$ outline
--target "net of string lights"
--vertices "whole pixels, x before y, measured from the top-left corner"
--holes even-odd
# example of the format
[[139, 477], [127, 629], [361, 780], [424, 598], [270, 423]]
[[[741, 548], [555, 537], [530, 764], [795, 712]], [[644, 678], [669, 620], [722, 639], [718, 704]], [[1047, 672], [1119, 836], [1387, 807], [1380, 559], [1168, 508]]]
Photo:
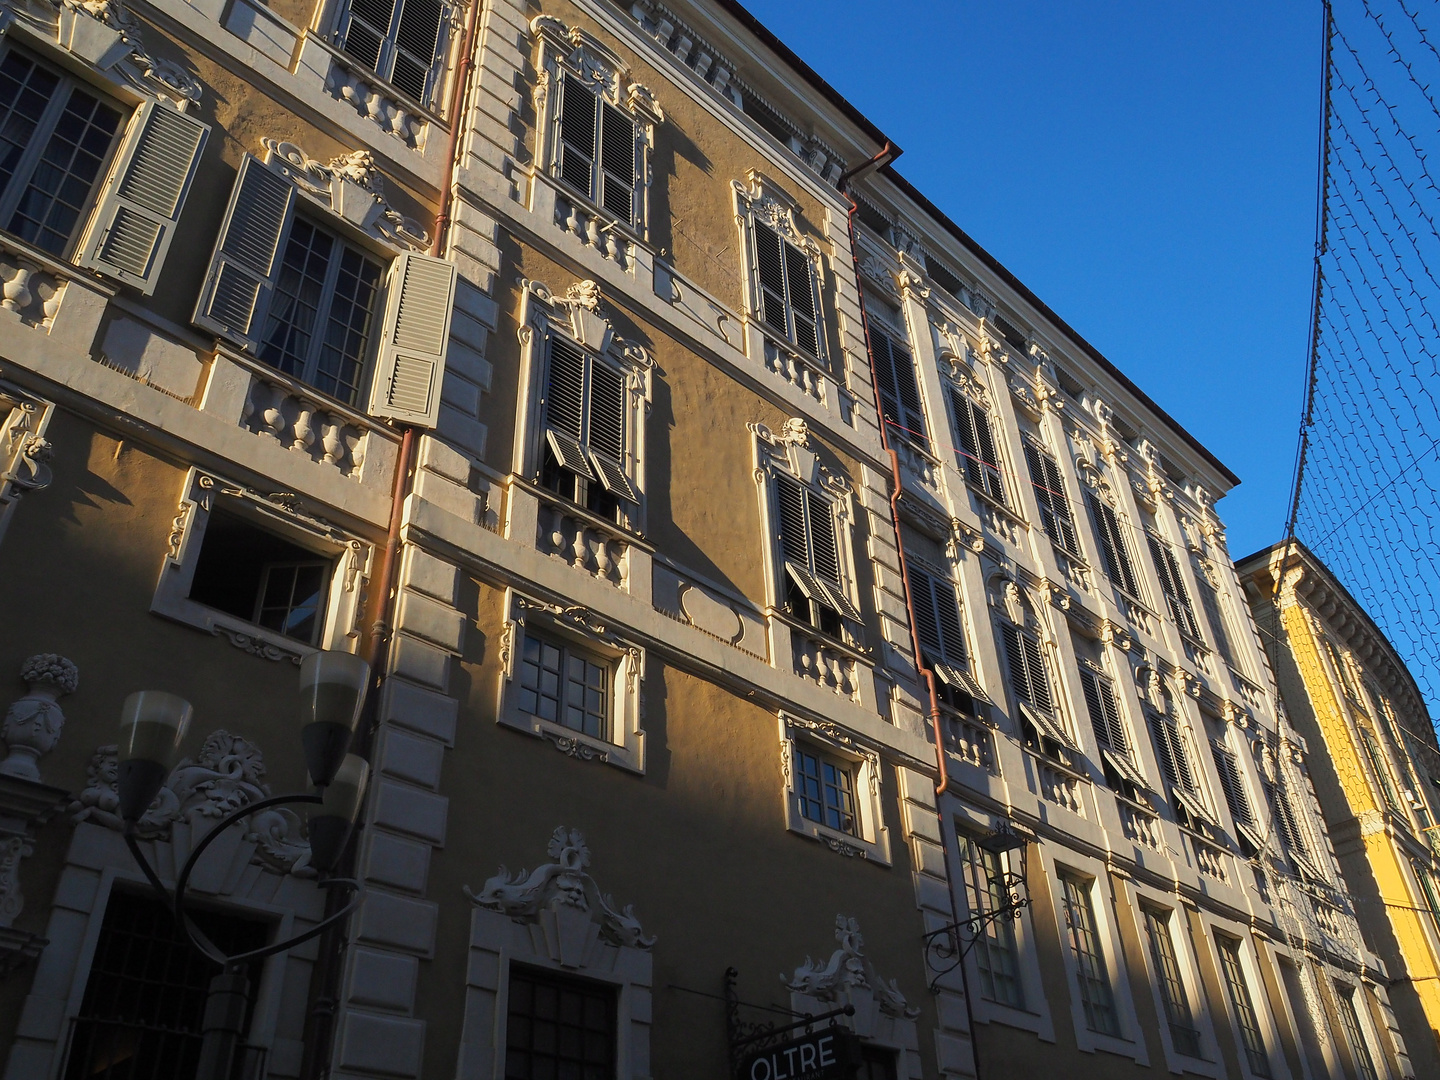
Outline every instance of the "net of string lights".
[[1285, 529], [1323, 560], [1377, 623], [1412, 670], [1433, 719], [1440, 710], [1440, 506], [1440, 228], [1440, 7], [1420, 0], [1331, 0], [1325, 4], [1322, 114], [1312, 336], [1291, 509]]

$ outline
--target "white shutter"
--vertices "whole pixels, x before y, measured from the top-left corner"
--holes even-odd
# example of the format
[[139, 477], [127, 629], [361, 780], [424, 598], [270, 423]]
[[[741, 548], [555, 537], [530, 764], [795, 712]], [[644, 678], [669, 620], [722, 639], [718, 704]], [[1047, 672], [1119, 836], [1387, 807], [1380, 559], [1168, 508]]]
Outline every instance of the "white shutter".
[[162, 101], [147, 101], [137, 110], [100, 198], [77, 262], [135, 287], [148, 296], [153, 293], [210, 130], [209, 126]]
[[229, 338], [252, 351], [258, 351], [264, 300], [274, 282], [280, 260], [280, 245], [293, 211], [296, 195], [292, 184], [249, 154], [242, 161], [193, 320], [196, 325]]
[[371, 393], [370, 414], [432, 429], [437, 424], [440, 394], [444, 372], [456, 284], [456, 266], [442, 259], [411, 253], [398, 256], [390, 271], [385, 312]]

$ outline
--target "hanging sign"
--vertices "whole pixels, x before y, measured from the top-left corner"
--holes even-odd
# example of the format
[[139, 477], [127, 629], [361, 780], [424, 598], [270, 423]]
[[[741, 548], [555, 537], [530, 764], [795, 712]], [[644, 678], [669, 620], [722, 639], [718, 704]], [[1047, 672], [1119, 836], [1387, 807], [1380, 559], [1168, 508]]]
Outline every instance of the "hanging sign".
[[861, 1062], [860, 1043], [849, 1029], [835, 1026], [815, 1030], [774, 1046], [752, 1052], [743, 1059], [739, 1072], [739, 1080], [854, 1080]]

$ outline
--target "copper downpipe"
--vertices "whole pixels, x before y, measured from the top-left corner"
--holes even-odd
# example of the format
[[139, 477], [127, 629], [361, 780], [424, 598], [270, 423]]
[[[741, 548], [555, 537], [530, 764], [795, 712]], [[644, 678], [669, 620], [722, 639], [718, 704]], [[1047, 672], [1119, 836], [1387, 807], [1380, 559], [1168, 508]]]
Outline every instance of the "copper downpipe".
[[[388, 665], [405, 499], [409, 497], [420, 430], [412, 426], [401, 425], [402, 437], [396, 464], [385, 547], [374, 579], [377, 592], [366, 657], [371, 669], [371, 683], [360, 721], [350, 750], [368, 760], [380, 715], [379, 703]], [[321, 936], [312, 980], [301, 1071], [302, 1080], [317, 1080], [328, 1075], [349, 919]], [[429, 255], [441, 257], [448, 237], [465, 102], [472, 65], [482, 0], [470, 0], [464, 39], [452, 89], [449, 112], [451, 126], [444, 174]], [[353, 838], [337, 875], [344, 877], [354, 876], [356, 842]], [[339, 910], [344, 901], [336, 889], [327, 891], [326, 917]]]

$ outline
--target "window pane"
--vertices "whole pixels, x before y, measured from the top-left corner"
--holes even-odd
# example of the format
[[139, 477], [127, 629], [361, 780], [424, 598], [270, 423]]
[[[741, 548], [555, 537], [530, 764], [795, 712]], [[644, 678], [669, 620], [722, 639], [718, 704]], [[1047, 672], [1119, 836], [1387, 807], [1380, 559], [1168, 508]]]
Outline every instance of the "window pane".
[[1232, 1006], [1239, 1026], [1244, 1050], [1251, 1070], [1256, 1076], [1268, 1078], [1272, 1075], [1259, 1023], [1244, 974], [1239, 952], [1241, 946], [1239, 940], [1219, 938], [1217, 942], [1223, 972]]
[[[1023, 988], [1018, 976], [1015, 920], [1003, 914], [986, 925], [973, 949], [980, 975], [981, 995], [987, 999], [1017, 1008], [1024, 1008]], [[1009, 903], [1009, 890], [1005, 883], [1006, 857], [980, 848], [971, 837], [964, 839], [964, 882], [966, 906], [971, 916], [994, 912]]]
[[71, 91], [65, 109], [59, 118], [11, 218], [8, 231], [54, 254], [63, 254], [120, 126], [121, 113], [78, 87]]
[[614, 1077], [617, 1022], [615, 992], [612, 987], [512, 965], [510, 972], [509, 1003], [506, 1030], [506, 1080], [535, 1080], [562, 1077]]
[[347, 403], [354, 404], [357, 396], [371, 332], [372, 315], [381, 277], [380, 265], [347, 246], [343, 251], [326, 324], [326, 331], [313, 384], [319, 389]]
[[37, 125], [60, 83], [60, 76], [34, 63], [33, 59], [17, 50], [11, 49], [0, 62], [0, 195], [8, 187], [21, 158], [34, 135]]
[[333, 250], [334, 239], [302, 219], [296, 219], [291, 228], [262, 338], [260, 358], [285, 373], [304, 379]]
[[1195, 1028], [1170, 929], [1171, 913], [1158, 913], [1145, 908], [1144, 917], [1151, 958], [1172, 1038], [1172, 1042], [1177, 1053], [1192, 1057], [1200, 1057], [1199, 1031]]
[[1075, 963], [1078, 984], [1088, 1027], [1105, 1035], [1117, 1036], [1121, 1034], [1105, 959], [1097, 932], [1090, 883], [1066, 877], [1062, 879], [1064, 892], [1064, 911], [1070, 946]]

